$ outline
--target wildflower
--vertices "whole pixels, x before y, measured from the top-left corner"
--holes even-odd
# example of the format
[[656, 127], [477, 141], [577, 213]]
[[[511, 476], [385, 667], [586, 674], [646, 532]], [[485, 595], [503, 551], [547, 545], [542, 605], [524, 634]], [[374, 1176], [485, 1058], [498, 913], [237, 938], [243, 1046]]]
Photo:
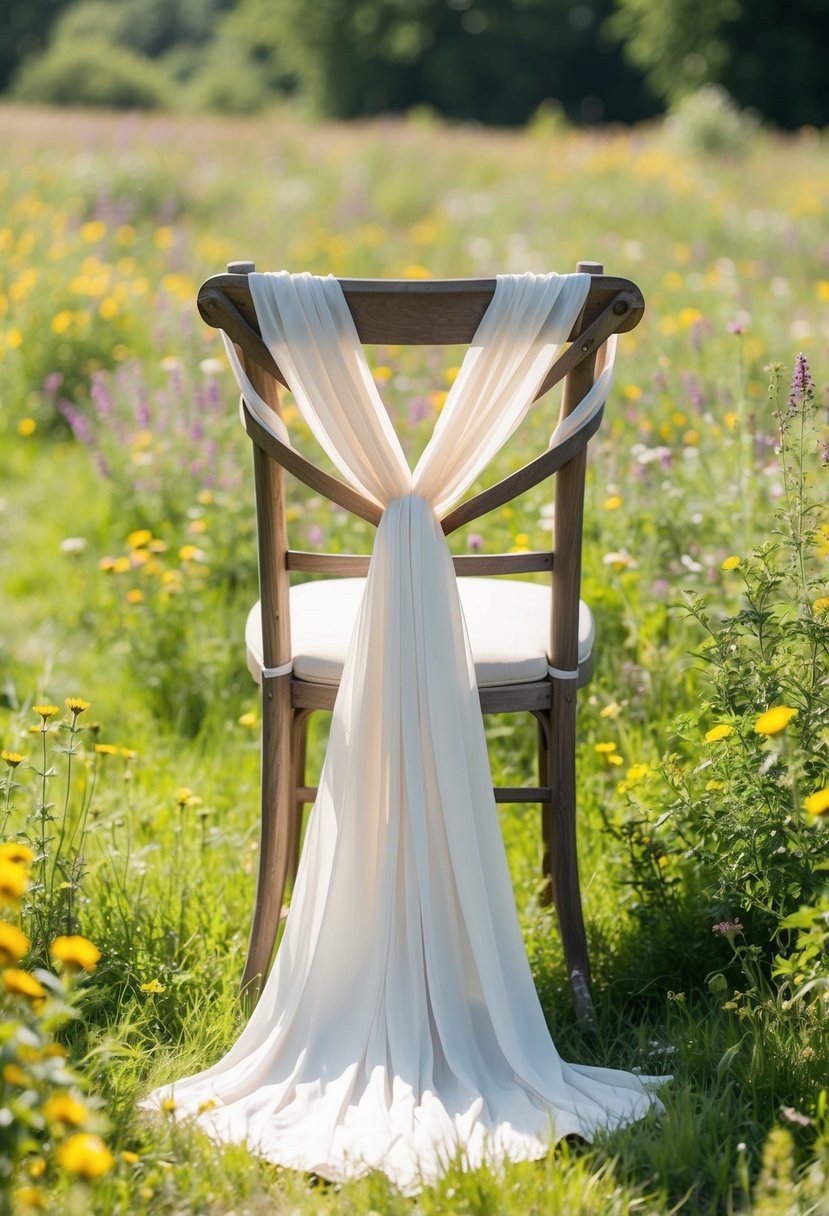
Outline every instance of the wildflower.
[[724, 920], [712, 926], [712, 931], [719, 934], [727, 939], [733, 947], [735, 938], [743, 932], [743, 927], [738, 917], [734, 921]]
[[74, 536], [76, 537], [65, 537], [59, 544], [59, 551], [64, 554], [79, 554], [85, 551], [87, 547], [87, 540], [83, 537]]
[[187, 787], [181, 787], [176, 791], [175, 800], [180, 809], [193, 805], [197, 800], [191, 789]]
[[0, 858], [0, 904], [15, 903], [21, 899], [28, 887], [26, 871], [19, 865]]
[[59, 936], [51, 943], [50, 950], [53, 958], [61, 962], [68, 968], [81, 968], [89, 972], [94, 971], [101, 956], [100, 950], [91, 942], [82, 936], [74, 935], [70, 936]]
[[42, 1192], [39, 1188], [33, 1185], [25, 1185], [15, 1189], [13, 1193], [16, 1202], [20, 1209], [37, 1209], [42, 1210], [46, 1207], [46, 1202]]
[[177, 1105], [174, 1099], [169, 1097], [162, 1100], [161, 1108], [166, 1114], [171, 1114], [177, 1109]]
[[114, 1159], [104, 1142], [96, 1135], [85, 1133], [79, 1133], [70, 1137], [58, 1146], [56, 1155], [58, 1163], [67, 1172], [79, 1175], [88, 1179], [96, 1179], [108, 1173], [115, 1164]]
[[70, 697], [65, 699], [65, 704], [72, 714], [75, 719], [82, 713], [90, 708], [89, 702], [77, 697]]
[[622, 708], [617, 702], [612, 702], [601, 709], [600, 713], [600, 717], [614, 719], [621, 713]]
[[165, 986], [161, 984], [157, 978], [154, 979], [139, 986], [141, 991], [145, 993], [156, 994], [162, 993], [166, 990]]
[[607, 755], [608, 763], [614, 766], [621, 766], [624, 764], [624, 760], [622, 756], [614, 752]]
[[826, 814], [829, 810], [829, 785], [820, 790], [816, 791], [805, 799], [805, 806], [807, 811], [812, 815], [819, 816]]
[[3, 1069], [2, 1075], [4, 1080], [9, 1084], [24, 1088], [28, 1087], [30, 1082], [30, 1078], [17, 1064], [9, 1063]]
[[725, 788], [725, 783], [719, 780], [711, 779], [706, 783], [706, 790], [712, 792], [721, 790]]
[[120, 1154], [122, 1160], [126, 1163], [132, 1165], [137, 1164], [140, 1159], [138, 1154], [129, 1150], [122, 1150]]
[[140, 548], [146, 546], [153, 539], [152, 532], [148, 529], [140, 529], [132, 532], [127, 536], [127, 544], [134, 549]]
[[0, 844], [0, 861], [10, 862], [20, 866], [28, 866], [33, 862], [35, 854], [27, 845], [13, 840]]
[[11, 962], [19, 962], [28, 951], [30, 944], [29, 938], [16, 926], [6, 921], [0, 920], [0, 965], [4, 966]]
[[203, 551], [193, 544], [186, 544], [179, 549], [179, 556], [181, 560], [189, 562], [194, 561], [203, 561], [205, 557]]
[[36, 420], [30, 417], [24, 417], [18, 424], [17, 430], [19, 435], [24, 438], [29, 437], [35, 433], [37, 426]]
[[614, 752], [618, 749], [616, 743], [612, 742], [602, 742], [595, 744], [594, 749], [597, 753], [604, 754], [609, 754]]
[[43, 1114], [47, 1121], [54, 1123], [58, 1122], [74, 1126], [80, 1126], [87, 1120], [89, 1113], [86, 1107], [79, 1101], [67, 1094], [57, 1093], [48, 1099], [43, 1107]]
[[741, 560], [739, 556], [735, 555], [731, 555], [724, 560], [721, 565], [721, 569], [725, 571], [731, 571], [740, 566]]
[[603, 556], [603, 564], [611, 566], [618, 571], [637, 568], [638, 564], [634, 558], [625, 550], [608, 553]]
[[810, 370], [805, 354], [800, 352], [796, 357], [789, 398], [789, 414], [793, 415], [797, 410], [798, 404], [811, 398], [813, 394], [813, 388]]
[[96, 743], [94, 746], [95, 753], [102, 755], [116, 755], [118, 750], [116, 746], [112, 744], [102, 743]]
[[48, 719], [59, 712], [59, 707], [52, 705], [35, 705], [33, 708], [34, 712], [40, 715], [44, 726]]
[[126, 573], [132, 569], [132, 564], [129, 557], [125, 556], [121, 556], [114, 560], [110, 568], [114, 574], [120, 574]]
[[10, 768], [15, 768], [22, 763], [24, 763], [26, 758], [21, 754], [4, 750], [0, 753], [0, 757], [8, 764]]
[[126, 599], [129, 604], [134, 605], [140, 603], [144, 600], [144, 594], [142, 590], [138, 588], [132, 588], [127, 593]]
[[782, 732], [797, 713], [798, 709], [783, 705], [772, 707], [759, 716], [755, 724], [755, 733], [769, 736]]
[[238, 721], [240, 726], [251, 728], [258, 726], [258, 719], [255, 712], [250, 711], [241, 715]]
[[3, 983], [6, 991], [12, 994], [25, 996], [34, 1000], [45, 998], [46, 990], [35, 977], [28, 972], [21, 969], [7, 969], [3, 974]]
[[705, 737], [706, 742], [715, 742], [720, 741], [730, 736], [733, 732], [733, 727], [725, 723], [720, 723], [706, 732]]
[[603, 501], [603, 509], [610, 511], [616, 510], [622, 506], [623, 500], [621, 496], [617, 494], [610, 496]]
[[200, 1103], [197, 1109], [197, 1114], [202, 1114], [214, 1109], [218, 1105], [215, 1099], [208, 1099]]
[[781, 1113], [783, 1118], [790, 1122], [800, 1126], [806, 1127], [811, 1125], [811, 1118], [797, 1111], [795, 1107], [787, 1106], [782, 1108]]
[[829, 612], [829, 596], [824, 596], [815, 600], [812, 605], [813, 612], [817, 615], [822, 615]]
[[472, 533], [467, 538], [467, 547], [474, 552], [479, 552], [483, 547], [484, 543], [484, 539], [480, 534]]
[[627, 770], [626, 777], [631, 784], [637, 783], [645, 779], [650, 772], [650, 765], [647, 763], [639, 763], [632, 766]]

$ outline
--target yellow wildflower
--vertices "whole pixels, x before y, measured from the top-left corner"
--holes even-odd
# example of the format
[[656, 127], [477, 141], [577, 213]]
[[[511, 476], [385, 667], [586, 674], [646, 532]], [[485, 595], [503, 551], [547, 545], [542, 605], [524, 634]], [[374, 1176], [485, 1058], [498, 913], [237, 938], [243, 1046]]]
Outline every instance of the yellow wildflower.
[[187, 787], [181, 787], [176, 791], [175, 800], [178, 806], [182, 808], [192, 805], [197, 801], [196, 797], [191, 789]]
[[824, 596], [815, 600], [812, 605], [813, 611], [817, 616], [829, 612], [829, 596]]
[[40, 715], [44, 724], [52, 716], [59, 712], [59, 707], [52, 705], [35, 705], [33, 708], [34, 712]]
[[33, 1185], [25, 1185], [17, 1188], [13, 1191], [14, 1198], [19, 1208], [32, 1210], [34, 1209], [41, 1210], [45, 1209], [46, 1203], [45, 1198], [41, 1190], [37, 1187]]
[[741, 560], [739, 556], [735, 555], [731, 555], [724, 560], [721, 565], [721, 569], [725, 571], [731, 571], [740, 566]]
[[28, 951], [30, 944], [29, 938], [16, 926], [6, 921], [0, 920], [0, 965], [4, 966], [11, 962], [19, 962]]
[[116, 755], [118, 751], [117, 747], [113, 744], [101, 743], [96, 743], [94, 746], [94, 750], [97, 754], [104, 755]]
[[132, 588], [127, 592], [126, 599], [129, 604], [134, 605], [141, 603], [144, 599], [144, 592], [139, 588]]
[[706, 732], [705, 737], [706, 742], [715, 742], [720, 741], [730, 736], [733, 732], [733, 727], [725, 723], [720, 723]]
[[56, 937], [51, 944], [50, 951], [53, 958], [69, 967], [81, 968], [89, 972], [94, 971], [101, 956], [100, 950], [90, 941], [84, 937], [77, 935]]
[[797, 713], [798, 709], [783, 705], [770, 708], [759, 716], [755, 724], [755, 733], [769, 736], [782, 732]]
[[204, 560], [205, 555], [195, 544], [186, 544], [179, 549], [179, 556], [182, 561], [200, 561]]
[[238, 720], [239, 724], [244, 727], [253, 728], [258, 725], [258, 719], [255, 712], [250, 711], [241, 715]]
[[58, 1163], [65, 1171], [90, 1179], [98, 1178], [109, 1172], [115, 1163], [110, 1151], [99, 1136], [87, 1133], [79, 1133], [70, 1137], [59, 1145], [56, 1155]]
[[627, 770], [626, 777], [629, 783], [637, 783], [643, 780], [651, 772], [649, 763], [639, 763], [632, 766]]
[[22, 866], [29, 866], [33, 861], [35, 855], [31, 848], [21, 842], [15, 841], [10, 841], [0, 844], [0, 861], [10, 862]]
[[25, 762], [25, 758], [22, 754], [8, 751], [4, 749], [0, 752], [0, 756], [11, 768], [15, 768], [22, 763]]
[[62, 1123], [73, 1126], [80, 1126], [87, 1120], [89, 1113], [87, 1109], [81, 1102], [67, 1094], [57, 1093], [48, 1099], [43, 1107], [43, 1114], [47, 1121], [53, 1123]]
[[177, 1105], [174, 1099], [170, 1097], [162, 1099], [161, 1108], [165, 1113], [172, 1114], [176, 1109]]
[[19, 865], [0, 858], [0, 905], [11, 903], [15, 903], [21, 899], [27, 888], [27, 876], [25, 870]]
[[829, 786], [823, 787], [823, 789], [816, 791], [805, 799], [805, 806], [807, 811], [811, 814], [817, 816], [823, 815], [829, 812]]
[[127, 544], [132, 548], [136, 549], [148, 545], [153, 538], [151, 530], [147, 529], [140, 529], [132, 532], [127, 536]]
[[122, 1150], [120, 1154], [122, 1160], [128, 1164], [133, 1165], [137, 1164], [140, 1158], [138, 1154], [129, 1150]]
[[146, 983], [140, 985], [140, 991], [144, 992], [144, 993], [157, 994], [163, 993], [166, 989], [164, 985], [161, 985], [158, 979], [154, 977], [154, 979]]
[[4, 1066], [2, 1074], [4, 1081], [9, 1084], [24, 1088], [28, 1087], [30, 1080], [29, 1076], [15, 1063], [10, 1063]]
[[131, 570], [132, 565], [129, 557], [121, 556], [114, 560], [110, 568], [115, 574], [120, 574], [125, 573]]
[[25, 996], [34, 1000], [45, 998], [46, 990], [34, 976], [21, 969], [7, 969], [3, 974], [3, 983], [6, 991], [12, 994]]
[[622, 707], [617, 702], [612, 702], [601, 709], [600, 713], [600, 717], [605, 718], [615, 719], [621, 712]]
[[76, 717], [90, 708], [90, 703], [78, 697], [70, 697], [65, 699], [65, 704], [75, 718]]
[[218, 1104], [215, 1099], [208, 1099], [200, 1103], [197, 1109], [197, 1114], [203, 1114], [217, 1107]]
[[615, 752], [617, 749], [617, 744], [613, 742], [602, 742], [595, 744], [594, 750], [598, 753], [603, 754], [609, 754]]
[[18, 424], [17, 430], [19, 435], [24, 438], [29, 437], [35, 433], [37, 426], [35, 419], [28, 417], [24, 417]]
[[605, 499], [602, 505], [604, 509], [609, 511], [616, 510], [622, 506], [623, 500], [621, 496], [617, 494], [614, 494]]
[[623, 757], [617, 753], [612, 753], [607, 755], [608, 763], [614, 766], [621, 766], [625, 763]]
[[46, 1170], [46, 1160], [42, 1157], [37, 1157], [29, 1160], [27, 1164], [27, 1171], [30, 1177], [37, 1178], [42, 1176]]
[[706, 790], [713, 792], [721, 790], [725, 788], [725, 783], [715, 779], [710, 779], [705, 786]]

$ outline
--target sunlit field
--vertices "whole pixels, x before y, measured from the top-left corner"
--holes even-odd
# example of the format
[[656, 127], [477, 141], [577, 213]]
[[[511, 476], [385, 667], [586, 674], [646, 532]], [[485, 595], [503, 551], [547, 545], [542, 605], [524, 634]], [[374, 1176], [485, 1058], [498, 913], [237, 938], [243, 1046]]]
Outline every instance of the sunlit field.
[[[829, 1212], [829, 895], [829, 426], [829, 239], [829, 143], [813, 131], [784, 139], [748, 129], [715, 154], [683, 124], [584, 133], [540, 120], [526, 133], [444, 127], [428, 116], [348, 126], [311, 126], [288, 110], [255, 121], [102, 116], [0, 108], [0, 725], [0, 967], [0, 1213], [508, 1213]], [[553, 914], [539, 906], [540, 830], [535, 806], [500, 808], [519, 914], [544, 1011], [564, 1059], [673, 1075], [662, 1116], [498, 1174], [456, 1170], [414, 1199], [398, 1196], [382, 1175], [337, 1187], [267, 1165], [238, 1148], [222, 1150], [184, 1123], [138, 1114], [135, 1103], [149, 1088], [213, 1063], [234, 1041], [246, 1015], [237, 997], [256, 882], [259, 708], [244, 656], [244, 619], [258, 592], [249, 444], [220, 342], [194, 308], [198, 284], [236, 258], [258, 267], [354, 277], [457, 277], [572, 269], [585, 258], [640, 284], [648, 306], [640, 328], [621, 338], [615, 387], [589, 458], [582, 592], [597, 616], [596, 676], [580, 696], [579, 805], [582, 877], [598, 1019], [594, 1032], [575, 1021]], [[425, 446], [461, 358], [459, 348], [373, 348], [367, 353], [410, 460]], [[457, 551], [538, 549], [551, 541], [551, 488], [544, 487], [451, 537]], [[369, 552], [371, 528], [292, 485], [292, 548]], [[497, 783], [533, 785], [534, 722], [506, 716], [486, 720]], [[540, 403], [486, 475], [496, 480], [546, 447], [558, 407]], [[313, 441], [289, 401], [284, 414], [299, 447], [313, 453]], [[311, 735], [311, 774], [319, 767], [328, 723], [319, 714]]]

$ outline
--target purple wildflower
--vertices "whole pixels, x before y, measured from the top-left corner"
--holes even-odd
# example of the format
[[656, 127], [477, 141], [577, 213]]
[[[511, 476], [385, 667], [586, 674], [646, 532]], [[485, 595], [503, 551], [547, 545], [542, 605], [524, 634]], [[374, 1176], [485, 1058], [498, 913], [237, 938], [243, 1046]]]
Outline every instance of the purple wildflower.
[[314, 545], [318, 545], [321, 543], [323, 534], [320, 526], [315, 524], [314, 524], [309, 527], [308, 535], [310, 544]]
[[58, 372], [53, 372], [46, 376], [44, 382], [43, 387], [44, 393], [50, 396], [55, 394], [62, 384], [64, 379], [63, 373]]
[[87, 447], [95, 448], [95, 438], [87, 418], [66, 398], [61, 398], [57, 403], [57, 409], [66, 419], [70, 426], [75, 437]]
[[743, 927], [738, 917], [734, 921], [724, 920], [712, 926], [712, 931], [719, 934], [727, 939], [732, 947], [737, 936], [741, 935], [743, 931]]
[[812, 379], [808, 362], [804, 353], [800, 352], [796, 357], [789, 398], [789, 416], [794, 415], [797, 411], [798, 406], [812, 399], [813, 393]]
[[480, 534], [473, 533], [468, 536], [467, 542], [468, 548], [474, 552], [478, 552], [483, 548], [484, 540]]

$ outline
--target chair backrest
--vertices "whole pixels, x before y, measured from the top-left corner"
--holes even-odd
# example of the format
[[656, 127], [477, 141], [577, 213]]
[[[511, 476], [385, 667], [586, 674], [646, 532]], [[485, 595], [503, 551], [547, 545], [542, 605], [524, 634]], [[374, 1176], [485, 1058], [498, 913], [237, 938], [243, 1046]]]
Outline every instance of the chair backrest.
[[[553, 584], [550, 662], [562, 671], [576, 670], [586, 444], [601, 422], [601, 411], [591, 423], [553, 451], [545, 452], [509, 477], [460, 504], [441, 521], [446, 535], [556, 474], [553, 550], [520, 554], [473, 554], [454, 558], [457, 575], [484, 575], [551, 571]], [[365, 575], [369, 558], [354, 554], [326, 554], [295, 551], [288, 548], [284, 469], [332, 501], [376, 525], [381, 515], [380, 507], [270, 434], [245, 410], [245, 426], [253, 442], [262, 612], [264, 666], [274, 669], [290, 662], [289, 578], [291, 570], [333, 575]], [[470, 342], [495, 291], [495, 279], [441, 280], [341, 280], [341, 285], [362, 343], [451, 345]], [[606, 276], [600, 263], [579, 262], [577, 269], [592, 276], [589, 295], [570, 336], [570, 345], [551, 368], [536, 397], [563, 381], [561, 417], [572, 412], [594, 383], [601, 348], [611, 334], [633, 330], [645, 312], [641, 290], [629, 280]], [[280, 415], [279, 385], [286, 382], [261, 336], [246, 276], [256, 268], [252, 262], [230, 262], [227, 273], [209, 278], [198, 291], [198, 309], [208, 325], [223, 329], [234, 343], [254, 389]]]

